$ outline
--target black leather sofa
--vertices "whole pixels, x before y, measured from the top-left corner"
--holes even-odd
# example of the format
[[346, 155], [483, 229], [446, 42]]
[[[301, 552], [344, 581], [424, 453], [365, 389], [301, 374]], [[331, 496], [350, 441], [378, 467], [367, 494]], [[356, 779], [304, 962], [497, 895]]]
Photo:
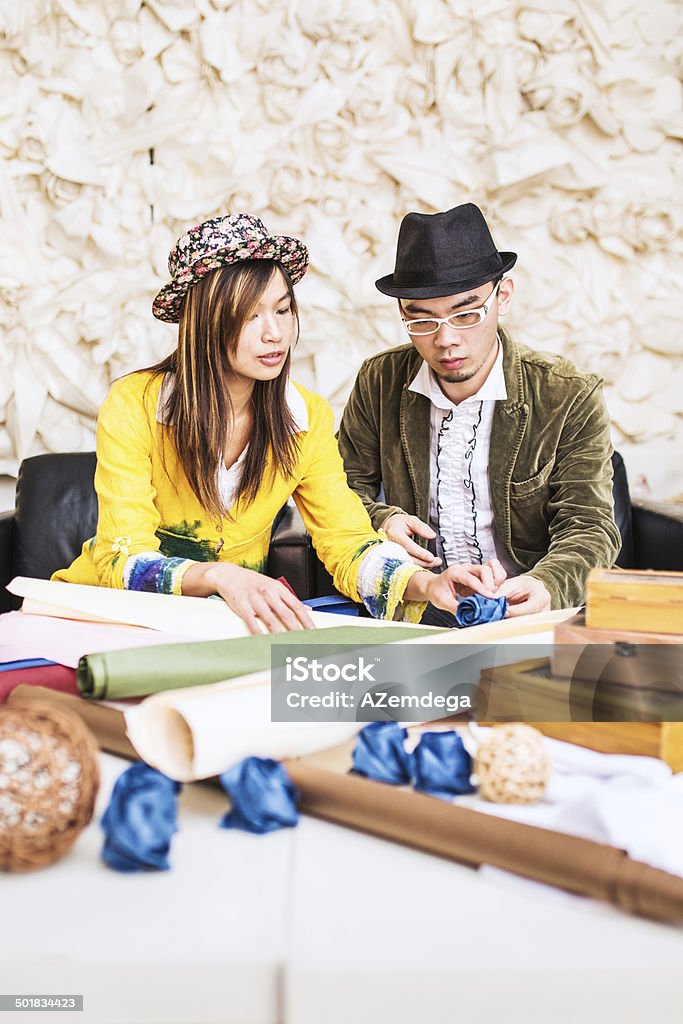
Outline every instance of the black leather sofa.
[[[97, 501], [93, 482], [95, 467], [95, 453], [67, 453], [36, 456], [23, 461], [18, 477], [15, 510], [0, 513], [0, 611], [8, 611], [20, 603], [4, 588], [15, 575], [47, 578], [57, 569], [68, 565], [80, 551], [83, 541], [96, 533]], [[630, 501], [625, 468], [620, 454], [613, 456], [615, 513], [622, 538], [622, 548], [617, 564], [623, 568], [645, 568], [683, 571], [683, 508], [661, 503]], [[284, 576], [302, 599], [334, 593], [332, 580], [318, 559], [296, 509], [288, 506], [280, 512], [274, 526], [267, 571], [273, 577]]]

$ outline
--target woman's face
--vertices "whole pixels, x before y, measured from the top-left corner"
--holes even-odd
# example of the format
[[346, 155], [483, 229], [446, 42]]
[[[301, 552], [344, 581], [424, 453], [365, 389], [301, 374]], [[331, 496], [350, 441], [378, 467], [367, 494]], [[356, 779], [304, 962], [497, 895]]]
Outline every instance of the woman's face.
[[244, 382], [265, 381], [276, 378], [283, 368], [295, 334], [296, 325], [288, 289], [281, 272], [275, 270], [254, 311], [243, 327], [235, 351], [229, 354], [229, 362], [235, 378]]

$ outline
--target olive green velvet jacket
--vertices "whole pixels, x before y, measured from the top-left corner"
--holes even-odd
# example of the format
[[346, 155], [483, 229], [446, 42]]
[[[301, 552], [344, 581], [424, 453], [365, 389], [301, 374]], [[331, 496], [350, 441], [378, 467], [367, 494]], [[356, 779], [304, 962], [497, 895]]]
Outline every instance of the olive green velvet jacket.
[[[489, 477], [493, 514], [499, 537], [520, 569], [541, 580], [550, 594], [553, 609], [583, 604], [586, 576], [592, 568], [612, 566], [621, 544], [613, 512], [610, 424], [602, 393], [602, 382], [597, 376], [581, 372], [564, 358], [517, 345], [506, 331], [500, 330], [508, 400], [496, 402], [490, 446]], [[394, 512], [404, 512], [429, 521], [429, 485], [430, 401], [408, 389], [423, 360], [410, 344], [375, 355], [363, 364], [343, 415], [338, 440], [350, 487], [362, 498], [376, 530]], [[383, 487], [385, 502], [377, 501]]]

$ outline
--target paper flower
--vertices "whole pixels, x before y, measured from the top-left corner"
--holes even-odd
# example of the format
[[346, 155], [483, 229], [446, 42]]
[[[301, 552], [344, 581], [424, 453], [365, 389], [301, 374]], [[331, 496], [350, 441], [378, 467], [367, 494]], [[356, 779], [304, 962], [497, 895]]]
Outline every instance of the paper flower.
[[116, 781], [110, 802], [100, 823], [106, 836], [101, 857], [108, 866], [122, 872], [133, 872], [146, 869], [168, 870], [170, 866], [168, 858], [172, 836], [176, 831], [177, 795], [181, 788], [179, 784], [143, 763], [136, 763], [126, 769]]
[[221, 827], [239, 829], [260, 834], [295, 825], [298, 821], [297, 803], [300, 795], [291, 782], [283, 765], [277, 760], [249, 757], [221, 775], [220, 780], [231, 801], [231, 809], [221, 821]]
[[456, 624], [462, 628], [497, 621], [504, 618], [507, 610], [507, 601], [506, 597], [498, 598], [486, 598], [477, 593], [459, 600], [455, 617]]
[[413, 753], [413, 767], [416, 789], [433, 796], [448, 800], [455, 796], [473, 792], [474, 788], [470, 781], [472, 766], [471, 758], [457, 732], [453, 731], [424, 732]]
[[372, 722], [365, 726], [359, 734], [353, 753], [353, 772], [376, 781], [400, 785], [410, 783], [412, 776], [412, 756], [404, 746], [407, 735], [407, 731], [395, 722]]

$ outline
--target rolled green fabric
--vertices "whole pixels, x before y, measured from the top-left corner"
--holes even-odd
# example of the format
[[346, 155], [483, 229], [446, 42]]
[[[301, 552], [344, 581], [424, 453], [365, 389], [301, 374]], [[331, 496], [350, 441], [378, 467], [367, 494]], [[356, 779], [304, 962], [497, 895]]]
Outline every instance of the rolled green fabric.
[[421, 629], [397, 625], [379, 629], [351, 625], [322, 629], [298, 631], [285, 634], [268, 634], [225, 640], [156, 646], [90, 654], [80, 659], [77, 674], [77, 682], [82, 695], [87, 698], [116, 700], [143, 696], [167, 690], [206, 684], [268, 669], [271, 664], [271, 648], [274, 641], [297, 645], [335, 645], [340, 652], [346, 648], [375, 645], [444, 632], [440, 629]]

